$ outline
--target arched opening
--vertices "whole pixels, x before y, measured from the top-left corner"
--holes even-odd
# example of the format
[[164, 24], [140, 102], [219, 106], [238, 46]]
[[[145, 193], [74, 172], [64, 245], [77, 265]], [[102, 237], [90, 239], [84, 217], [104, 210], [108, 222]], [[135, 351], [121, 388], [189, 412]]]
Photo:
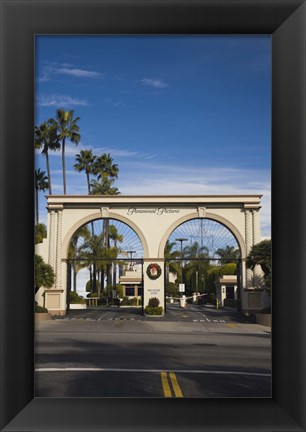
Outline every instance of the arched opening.
[[140, 237], [129, 225], [117, 219], [109, 218], [97, 218], [81, 225], [74, 232], [70, 238], [67, 249], [67, 310], [75, 304], [85, 304], [86, 300], [90, 306], [94, 306], [106, 304], [112, 304], [116, 305], [124, 303], [142, 306], [143, 290], [143, 282], [142, 271], [144, 251]]
[[236, 237], [230, 229], [220, 222], [209, 218], [194, 218], [180, 224], [170, 234], [166, 242], [164, 251], [166, 276], [165, 285], [166, 297], [179, 299], [181, 295], [185, 295], [192, 302], [217, 304], [216, 302], [237, 307], [240, 299], [241, 258], [242, 254], [241, 247]]

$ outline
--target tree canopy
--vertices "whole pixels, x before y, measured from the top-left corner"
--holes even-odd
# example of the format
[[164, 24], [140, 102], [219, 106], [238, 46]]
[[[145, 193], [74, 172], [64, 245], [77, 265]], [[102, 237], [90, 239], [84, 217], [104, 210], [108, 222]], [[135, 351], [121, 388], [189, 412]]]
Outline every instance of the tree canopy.
[[259, 243], [255, 244], [251, 249], [246, 261], [247, 268], [254, 269], [256, 265], [260, 266], [264, 274], [264, 280], [267, 288], [271, 290], [271, 239], [267, 240], [264, 240]]
[[35, 254], [35, 294], [39, 289], [41, 287], [50, 288], [53, 286], [55, 279], [55, 274], [53, 268], [48, 264], [44, 262], [43, 258], [39, 255]]

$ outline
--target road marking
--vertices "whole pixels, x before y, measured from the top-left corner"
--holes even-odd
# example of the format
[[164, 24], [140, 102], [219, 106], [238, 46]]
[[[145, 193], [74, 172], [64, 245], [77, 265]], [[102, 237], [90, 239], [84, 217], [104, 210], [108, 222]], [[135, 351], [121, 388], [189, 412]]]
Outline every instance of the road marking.
[[105, 316], [109, 314], [111, 312], [108, 312], [100, 316], [97, 320], [98, 321], [102, 320]]
[[183, 397], [183, 395], [178, 383], [177, 380], [176, 376], [174, 372], [171, 372], [169, 373], [173, 389], [176, 397]]
[[[155, 369], [134, 369], [112, 368], [106, 368], [92, 367], [82, 368], [72, 367], [70, 368], [36, 368], [35, 371], [38, 372], [132, 372], [137, 373], [141, 372], [146, 373], [158, 373], [165, 372], [165, 370]], [[262, 376], [270, 377], [272, 373], [260, 373], [250, 372], [228, 371], [192, 370], [171, 370], [170, 372], [192, 374], [212, 374], [239, 375]]]
[[238, 325], [233, 323], [232, 323], [225, 324], [229, 327], [232, 327], [233, 328], [237, 326]]
[[162, 384], [164, 395], [167, 399], [167, 397], [172, 397], [171, 390], [168, 381], [167, 377], [167, 373], [165, 372], [161, 372], [161, 378]]

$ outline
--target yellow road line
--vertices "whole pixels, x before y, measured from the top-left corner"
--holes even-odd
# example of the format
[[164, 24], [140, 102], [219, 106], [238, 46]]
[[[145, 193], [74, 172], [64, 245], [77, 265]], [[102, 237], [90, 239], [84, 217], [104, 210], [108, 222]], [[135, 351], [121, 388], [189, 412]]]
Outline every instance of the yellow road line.
[[167, 377], [167, 373], [165, 372], [161, 372], [161, 377], [162, 385], [165, 397], [172, 397], [171, 390], [168, 381]]
[[169, 373], [173, 389], [176, 397], [183, 397], [183, 395], [178, 383], [176, 376], [177, 375], [173, 372], [171, 372]]

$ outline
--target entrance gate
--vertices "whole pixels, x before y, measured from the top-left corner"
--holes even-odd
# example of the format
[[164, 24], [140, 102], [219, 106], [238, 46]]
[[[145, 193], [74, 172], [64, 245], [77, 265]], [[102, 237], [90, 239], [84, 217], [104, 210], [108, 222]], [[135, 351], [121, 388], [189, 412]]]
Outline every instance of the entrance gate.
[[158, 269], [164, 270], [164, 252], [166, 243], [171, 233], [179, 226], [185, 222], [193, 219], [200, 218], [213, 220], [222, 224], [231, 232], [237, 241], [241, 254], [241, 307], [244, 312], [261, 310], [261, 296], [249, 295], [257, 293], [263, 288], [262, 275], [259, 267], [252, 271], [246, 268], [246, 258], [252, 246], [260, 241], [260, 227], [259, 216], [261, 195], [213, 195], [191, 196], [142, 196], [56, 195], [49, 195], [47, 199], [48, 218], [47, 237], [44, 241], [36, 246], [36, 253], [42, 256], [46, 262], [52, 266], [56, 275], [54, 286], [49, 289], [41, 288], [36, 295], [36, 302], [48, 308], [52, 314], [65, 314], [66, 310], [67, 286], [67, 270], [68, 248], [71, 238], [77, 229], [83, 225], [97, 219], [115, 219], [124, 223], [131, 227], [138, 236], [142, 244], [143, 252], [143, 305], [147, 305], [150, 297], [157, 297], [162, 305], [165, 301], [165, 279]]
[[[95, 299], [93, 303], [96, 307], [100, 304], [113, 305], [117, 305], [116, 300], [119, 300], [119, 293], [121, 298], [123, 297], [123, 305], [139, 306], [143, 309], [143, 259], [136, 258], [104, 259], [86, 259], [79, 258], [75, 259], [66, 259], [67, 269], [67, 285], [66, 292], [67, 296], [66, 305], [66, 311], [69, 311], [71, 302], [70, 293], [74, 291], [72, 280], [73, 278], [73, 271], [74, 263], [89, 270], [86, 285], [86, 294], [84, 294], [88, 300]], [[103, 274], [94, 281], [95, 277], [92, 270], [93, 266], [99, 269], [104, 268]], [[107, 267], [112, 278], [115, 272], [115, 277], [116, 281], [112, 280], [111, 288], [107, 283]]]
[[[173, 299], [178, 301], [183, 294], [186, 298], [192, 302], [210, 303], [215, 304], [217, 302], [223, 305], [222, 298], [235, 300], [230, 305], [241, 311], [241, 290], [242, 288], [241, 279], [242, 259], [222, 259], [233, 267], [234, 273], [231, 277], [233, 278], [232, 297], [226, 294], [231, 290], [218, 293], [216, 289], [218, 279], [215, 275], [214, 270], [222, 269], [222, 263], [220, 258], [194, 258], [190, 259], [186, 258], [177, 258], [173, 259], [165, 259], [165, 289], [166, 293], [165, 302], [165, 311], [166, 309], [166, 303]], [[172, 262], [180, 263], [181, 273], [176, 275], [180, 283], [184, 288], [183, 292], [178, 288], [171, 292], [172, 285], [169, 291], [170, 274], [169, 269]], [[189, 269], [193, 277], [186, 278]]]

